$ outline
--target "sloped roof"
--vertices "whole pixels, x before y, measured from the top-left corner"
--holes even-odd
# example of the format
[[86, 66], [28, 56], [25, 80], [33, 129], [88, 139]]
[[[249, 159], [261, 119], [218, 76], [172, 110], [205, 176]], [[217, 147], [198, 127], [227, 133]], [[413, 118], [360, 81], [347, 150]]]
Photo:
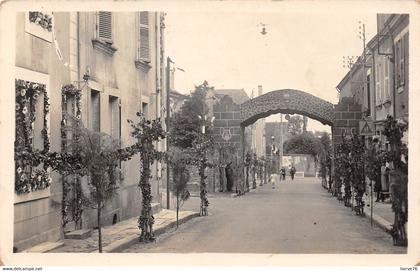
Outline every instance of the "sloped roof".
[[219, 96], [226, 95], [231, 97], [234, 103], [239, 104], [241, 104], [246, 101], [250, 99], [246, 92], [245, 93], [244, 89], [214, 89], [215, 96]]

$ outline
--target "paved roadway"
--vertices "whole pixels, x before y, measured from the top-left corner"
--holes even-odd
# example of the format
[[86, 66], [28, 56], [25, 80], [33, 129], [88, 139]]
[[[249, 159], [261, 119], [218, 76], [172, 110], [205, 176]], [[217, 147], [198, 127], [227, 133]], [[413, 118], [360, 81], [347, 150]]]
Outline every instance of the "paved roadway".
[[[393, 247], [391, 237], [378, 228], [371, 228], [369, 220], [355, 215], [349, 208], [345, 207], [323, 189], [318, 179], [312, 178], [297, 178], [293, 182], [289, 180], [283, 181], [273, 190], [268, 184], [261, 187], [243, 197], [233, 198], [228, 194], [216, 194], [210, 198], [210, 216], [196, 218], [180, 226], [177, 230], [173, 230], [160, 236], [154, 244], [135, 244], [123, 252], [160, 253], [217, 252], [224, 253], [373, 253], [405, 253], [405, 248]], [[199, 210], [199, 198], [191, 198], [182, 209]]]

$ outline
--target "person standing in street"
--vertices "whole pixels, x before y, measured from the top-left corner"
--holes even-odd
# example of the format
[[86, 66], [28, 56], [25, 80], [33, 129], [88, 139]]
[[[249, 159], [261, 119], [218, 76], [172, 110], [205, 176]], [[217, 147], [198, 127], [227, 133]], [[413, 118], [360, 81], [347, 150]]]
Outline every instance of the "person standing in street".
[[294, 166], [292, 164], [292, 167], [290, 169], [290, 173], [292, 181], [294, 180], [294, 176], [296, 172], [296, 170]]
[[272, 186], [272, 189], [275, 189], [276, 184], [280, 179], [280, 178], [279, 174], [274, 173], [272, 174], [271, 174], [270, 178]]
[[284, 167], [282, 167], [280, 171], [283, 182], [285, 180], [286, 172], [286, 171]]

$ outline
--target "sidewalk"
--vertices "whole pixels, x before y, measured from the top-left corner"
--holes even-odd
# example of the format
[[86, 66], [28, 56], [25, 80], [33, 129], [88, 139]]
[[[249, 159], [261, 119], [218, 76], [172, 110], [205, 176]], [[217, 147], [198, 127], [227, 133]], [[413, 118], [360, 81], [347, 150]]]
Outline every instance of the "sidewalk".
[[[102, 228], [102, 232], [103, 252], [118, 252], [138, 242], [140, 231], [137, 224], [138, 216], [130, 219], [122, 221], [114, 225], [106, 226]], [[82, 240], [64, 239], [64, 246], [57, 248], [48, 252], [56, 253], [69, 252], [79, 252], [83, 253], [98, 252], [98, 230], [93, 230], [91, 237]], [[165, 232], [169, 229], [176, 226], [176, 211], [164, 209], [153, 216], [155, 217], [154, 230], [156, 236]], [[199, 213], [190, 211], [179, 211], [179, 224], [183, 223], [199, 215]]]
[[[392, 227], [394, 220], [394, 213], [392, 210], [392, 204], [390, 201], [390, 199], [386, 199], [385, 202], [375, 202], [375, 198], [374, 196], [373, 207], [373, 215], [372, 220], [375, 225], [379, 227], [385, 231], [389, 233], [392, 228]], [[366, 216], [370, 221], [371, 217], [370, 197], [369, 195], [366, 199], [365, 206], [365, 212]]]

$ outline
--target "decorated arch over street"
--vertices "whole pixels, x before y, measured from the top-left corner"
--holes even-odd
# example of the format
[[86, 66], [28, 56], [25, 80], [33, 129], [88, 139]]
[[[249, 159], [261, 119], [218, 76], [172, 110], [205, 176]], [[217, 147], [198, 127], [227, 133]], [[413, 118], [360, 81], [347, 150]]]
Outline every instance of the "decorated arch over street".
[[298, 114], [306, 116], [319, 121], [324, 124], [332, 126], [334, 122], [334, 108], [333, 104], [308, 93], [299, 90], [289, 89], [278, 90], [272, 91], [245, 102], [241, 104], [240, 108], [242, 123], [241, 121], [241, 126], [245, 127], [253, 123], [259, 119], [267, 117], [273, 114], [281, 113], [288, 114]]

